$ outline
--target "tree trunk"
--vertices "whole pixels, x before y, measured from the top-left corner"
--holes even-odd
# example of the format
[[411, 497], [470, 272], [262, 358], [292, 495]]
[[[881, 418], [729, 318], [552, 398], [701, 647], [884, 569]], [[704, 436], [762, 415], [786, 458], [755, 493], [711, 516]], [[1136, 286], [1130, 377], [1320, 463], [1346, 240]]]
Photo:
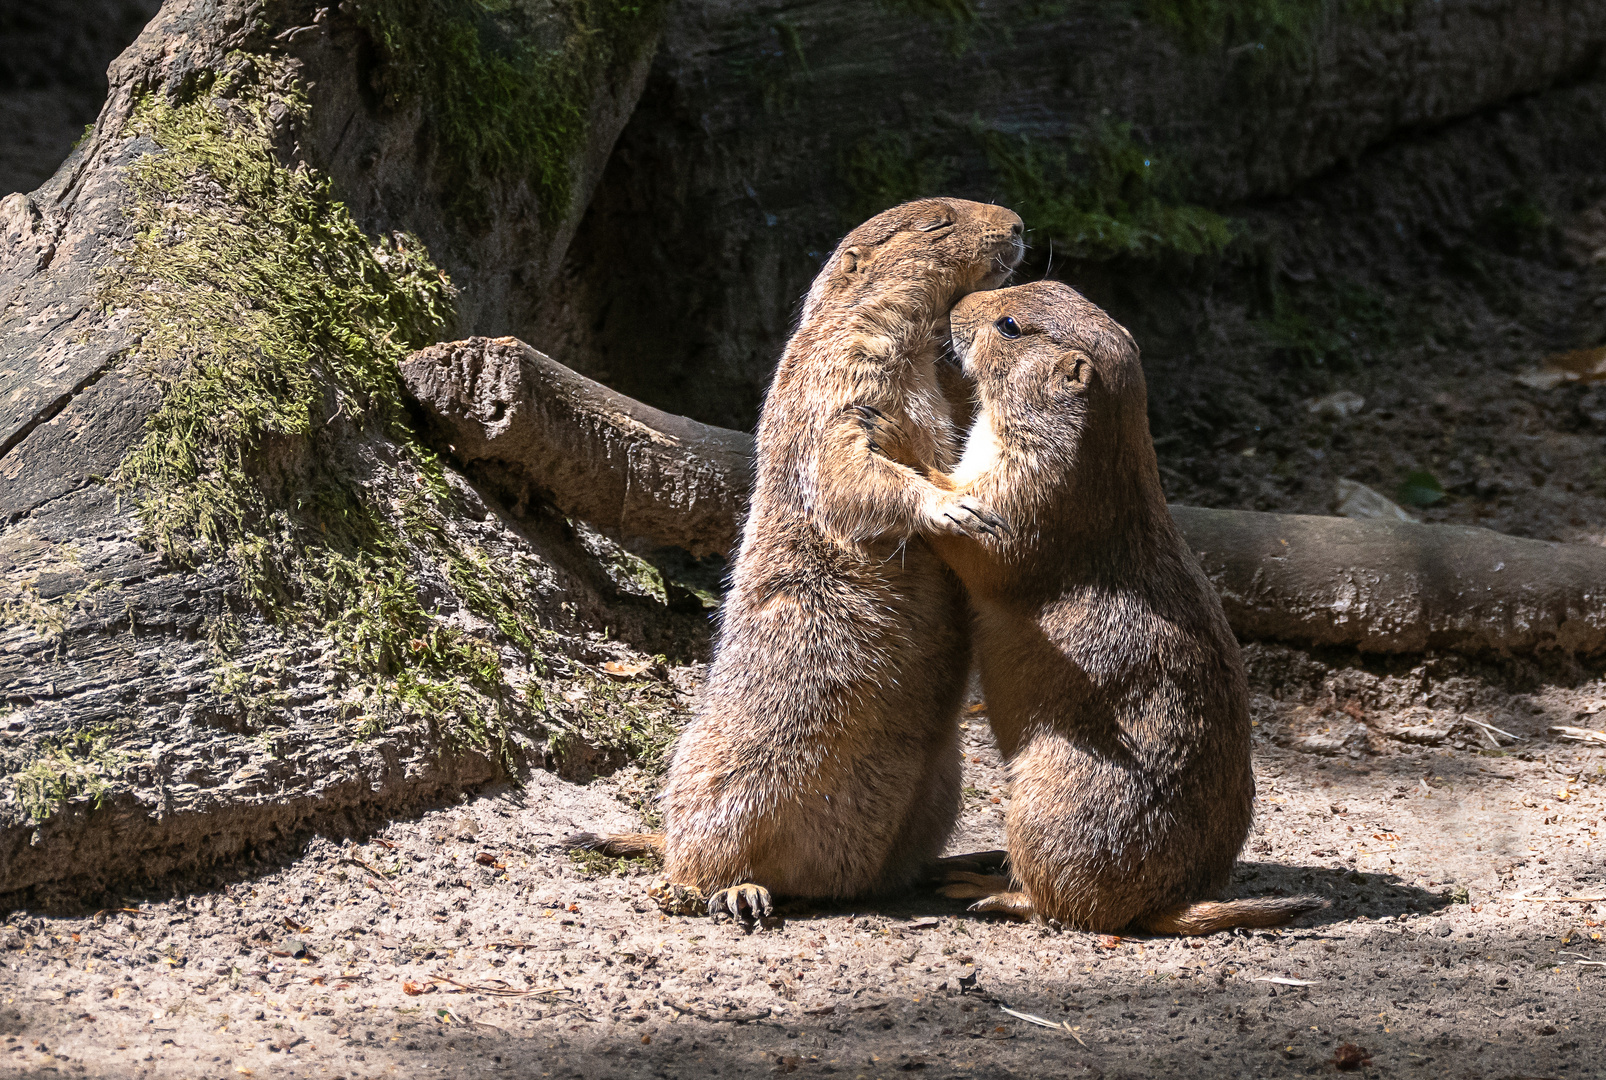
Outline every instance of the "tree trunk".
[[661, 681], [565, 699], [599, 680], [584, 663], [628, 651], [620, 635], [659, 653], [697, 654], [702, 627], [655, 600], [632, 556], [547, 514], [515, 523], [416, 442], [398, 408], [397, 360], [455, 326], [528, 332], [528, 314], [571, 234], [651, 59], [661, 6], [523, 0], [500, 8], [491, 27], [479, 5], [388, 0], [317, 3], [171, 0], [110, 70], [111, 93], [94, 131], [41, 190], [0, 202], [0, 596], [4, 615], [0, 669], [0, 894], [28, 888], [79, 890], [207, 862], [323, 824], [369, 821], [499, 775], [510, 763], [569, 751], [575, 768], [617, 758], [615, 743], [668, 725], [680, 701]]

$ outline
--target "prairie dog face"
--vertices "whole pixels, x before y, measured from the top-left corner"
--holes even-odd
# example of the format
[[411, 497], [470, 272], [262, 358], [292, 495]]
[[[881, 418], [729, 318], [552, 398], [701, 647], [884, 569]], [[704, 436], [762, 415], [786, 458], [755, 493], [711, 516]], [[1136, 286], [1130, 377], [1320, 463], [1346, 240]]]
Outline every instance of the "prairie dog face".
[[996, 291], [972, 293], [960, 300], [950, 315], [953, 342], [966, 374], [976, 381], [984, 410], [1009, 397], [1032, 412], [1042, 411], [1067, 418], [1086, 418], [1095, 401], [1113, 399], [1116, 414], [1125, 414], [1134, 405], [1141, 416], [1146, 397], [1138, 349], [1130, 334], [1103, 311], [1061, 282], [1043, 281]]
[[958, 298], [979, 290], [994, 289], [1005, 281], [1024, 257], [1023, 224], [1018, 215], [1004, 207], [951, 198], [933, 198], [907, 203], [880, 213], [845, 236], [811, 289], [809, 306], [819, 306], [829, 294], [848, 302], [880, 292], [880, 287], [890, 284], [915, 288], [922, 302], [943, 310]]

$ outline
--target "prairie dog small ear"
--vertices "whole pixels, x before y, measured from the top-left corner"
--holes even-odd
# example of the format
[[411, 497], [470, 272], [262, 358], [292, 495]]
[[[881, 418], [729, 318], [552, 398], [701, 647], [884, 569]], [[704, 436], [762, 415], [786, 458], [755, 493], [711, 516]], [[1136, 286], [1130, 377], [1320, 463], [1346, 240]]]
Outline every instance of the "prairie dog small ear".
[[1091, 380], [1093, 370], [1091, 360], [1086, 354], [1079, 351], [1069, 351], [1059, 360], [1058, 367], [1068, 386], [1075, 388], [1085, 388]]
[[855, 246], [845, 250], [842, 255], [841, 265], [844, 273], [857, 273], [861, 256], [861, 250]]

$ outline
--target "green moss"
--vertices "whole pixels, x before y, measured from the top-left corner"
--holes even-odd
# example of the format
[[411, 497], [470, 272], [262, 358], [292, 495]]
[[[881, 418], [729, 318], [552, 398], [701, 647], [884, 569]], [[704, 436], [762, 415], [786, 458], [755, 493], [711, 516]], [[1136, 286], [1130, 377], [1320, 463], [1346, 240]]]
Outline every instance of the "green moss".
[[68, 605], [63, 598], [42, 599], [32, 584], [24, 584], [17, 595], [0, 604], [0, 627], [29, 626], [40, 639], [50, 641], [59, 636], [65, 628]]
[[28, 626], [39, 638], [47, 642], [56, 640], [66, 631], [69, 617], [75, 607], [105, 587], [105, 582], [96, 581], [82, 588], [50, 598], [42, 598], [30, 579], [24, 582], [13, 596], [0, 603], [0, 627]]
[[989, 162], [1004, 186], [1005, 200], [1029, 223], [1036, 246], [1052, 241], [1055, 252], [1082, 259], [1101, 260], [1122, 256], [1150, 259], [1166, 255], [1203, 255], [1220, 253], [1233, 238], [1229, 220], [1208, 209], [1177, 200], [1178, 182], [1154, 153], [1133, 141], [1129, 124], [1112, 124], [1071, 145], [1070, 152], [986, 129], [978, 133]]
[[1477, 227], [1480, 238], [1506, 254], [1519, 255], [1541, 245], [1550, 233], [1552, 221], [1544, 206], [1528, 192], [1516, 190], [1510, 192], [1497, 203], [1478, 216]]
[[[153, 544], [175, 564], [227, 566], [247, 599], [291, 641], [322, 642], [359, 724], [372, 728], [408, 714], [442, 722], [448, 736], [483, 745], [495, 742], [522, 701], [503, 684], [495, 638], [447, 625], [423, 600], [423, 577], [443, 572], [465, 607], [531, 654], [541, 633], [528, 621], [536, 603], [533, 583], [515, 567], [493, 568], [485, 555], [453, 538], [448, 526], [453, 500], [440, 465], [400, 420], [397, 363], [406, 352], [435, 338], [452, 317], [450, 285], [415, 238], [367, 238], [316, 172], [282, 167], [273, 155], [270, 103], [297, 117], [306, 107], [296, 88], [273, 90], [282, 74], [262, 59], [237, 55], [209, 93], [189, 102], [143, 101], [129, 124], [162, 147], [129, 167], [134, 241], [103, 280], [106, 303], [129, 310], [140, 338], [132, 361], [163, 388], [163, 403], [148, 419], [145, 439], [123, 462], [116, 482], [135, 499]], [[233, 672], [219, 669], [218, 690], [252, 716], [278, 707], [259, 671]]]
[[1239, 48], [1271, 59], [1307, 51], [1320, 27], [1335, 17], [1366, 19], [1402, 14], [1414, 0], [1141, 0], [1140, 10], [1151, 21], [1171, 31], [1191, 52]]
[[564, 696], [572, 706], [555, 721], [560, 731], [551, 742], [554, 754], [561, 758], [579, 743], [608, 759], [635, 763], [647, 777], [657, 778], [667, 766], [667, 753], [684, 724], [685, 716], [672, 691], [660, 683], [648, 681], [619, 681], [596, 677], [583, 670]]
[[444, 164], [443, 190], [454, 193], [452, 208], [469, 221], [482, 217], [487, 183], [509, 177], [528, 177], [548, 224], [561, 219], [571, 208], [574, 165], [587, 140], [590, 111], [595, 92], [609, 76], [634, 61], [657, 34], [668, 0], [361, 0], [348, 6], [376, 43], [380, 61], [372, 81], [390, 107], [421, 107], [426, 121], [425, 133]]
[[726, 62], [733, 77], [758, 89], [765, 111], [772, 114], [788, 112], [800, 105], [803, 89], [812, 78], [801, 35], [796, 25], [786, 18], [775, 18], [770, 21], [768, 28], [770, 40], [766, 46], [749, 53], [733, 55]]
[[41, 822], [51, 817], [70, 801], [79, 797], [87, 797], [98, 807], [116, 779], [133, 760], [131, 755], [116, 750], [112, 744], [113, 732], [110, 726], [99, 725], [61, 737], [46, 738], [33, 748], [25, 763], [10, 773], [7, 778], [20, 805], [32, 822]]
[[662, 858], [653, 856], [627, 857], [614, 857], [598, 852], [581, 849], [569, 850], [570, 861], [586, 874], [594, 877], [613, 876], [636, 876], [657, 871], [663, 864]]
[[879, 0], [881, 6], [893, 11], [925, 19], [933, 22], [960, 25], [976, 24], [980, 17], [975, 0]]
[[849, 192], [849, 202], [844, 208], [846, 222], [851, 227], [888, 208], [914, 199], [941, 194], [953, 178], [955, 169], [933, 144], [913, 139], [907, 132], [890, 132], [862, 138], [840, 156], [840, 171]]
[[604, 569], [612, 583], [624, 594], [668, 605], [668, 592], [663, 573], [648, 561], [622, 548], [614, 547], [608, 553], [610, 557], [604, 564]]
[[1385, 298], [1367, 287], [1345, 282], [1335, 286], [1318, 283], [1295, 294], [1282, 290], [1275, 295], [1270, 315], [1254, 323], [1276, 357], [1295, 369], [1353, 370], [1368, 350], [1391, 347], [1397, 342], [1399, 321], [1396, 312]]

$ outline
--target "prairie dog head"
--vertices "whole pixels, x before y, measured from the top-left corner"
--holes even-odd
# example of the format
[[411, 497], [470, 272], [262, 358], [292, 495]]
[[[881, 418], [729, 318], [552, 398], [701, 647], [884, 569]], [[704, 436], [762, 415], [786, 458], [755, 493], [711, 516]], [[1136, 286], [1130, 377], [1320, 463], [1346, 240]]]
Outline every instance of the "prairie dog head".
[[805, 305], [805, 321], [824, 308], [884, 302], [906, 311], [924, 310], [940, 316], [961, 296], [1002, 285], [1024, 255], [1022, 218], [1007, 208], [952, 198], [934, 198], [914, 201], [884, 211], [852, 230], [839, 244], [814, 282]]
[[1157, 496], [1160, 484], [1146, 415], [1146, 388], [1137, 346], [1130, 334], [1104, 311], [1061, 282], [1042, 281], [1011, 288], [968, 295], [951, 312], [952, 339], [965, 373], [975, 381], [981, 410], [979, 423], [988, 425], [988, 437], [1013, 445], [1044, 466], [1044, 486], [1071, 485], [1087, 496], [1102, 491], [1112, 497], [1136, 484]]

